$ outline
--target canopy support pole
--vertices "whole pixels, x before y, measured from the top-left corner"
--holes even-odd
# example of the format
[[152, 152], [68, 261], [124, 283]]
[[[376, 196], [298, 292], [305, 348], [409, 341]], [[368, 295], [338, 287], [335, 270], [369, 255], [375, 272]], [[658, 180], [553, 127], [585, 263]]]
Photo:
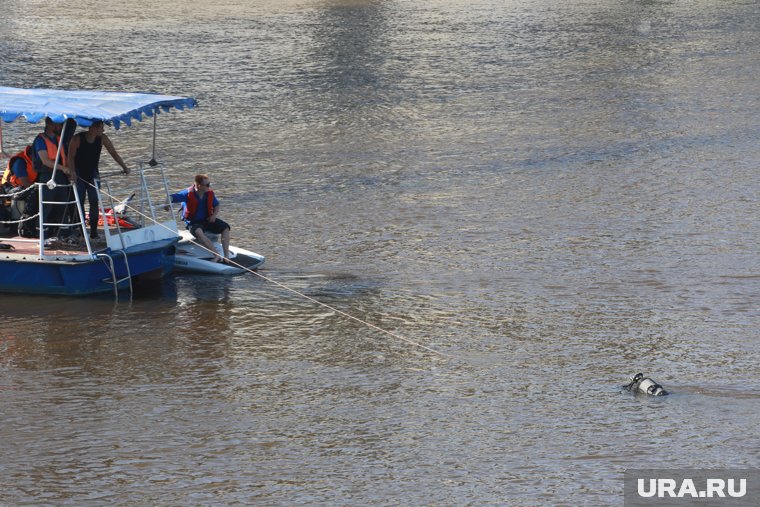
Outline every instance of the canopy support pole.
[[157, 121], [158, 109], [156, 106], [153, 113], [153, 136], [152, 153], [152, 157], [148, 164], [152, 167], [158, 165], [158, 162], [156, 160], [156, 143]]
[[8, 157], [4, 150], [3, 140], [2, 125], [3, 122], [0, 118], [0, 157]]
[[49, 182], [47, 182], [48, 188], [55, 188], [55, 184], [54, 182], [58, 165], [58, 161], [60, 160], [63, 148], [63, 141], [65, 137], [67, 123], [64, 119], [62, 130], [59, 141], [57, 153], [55, 158], [53, 170], [51, 178]]

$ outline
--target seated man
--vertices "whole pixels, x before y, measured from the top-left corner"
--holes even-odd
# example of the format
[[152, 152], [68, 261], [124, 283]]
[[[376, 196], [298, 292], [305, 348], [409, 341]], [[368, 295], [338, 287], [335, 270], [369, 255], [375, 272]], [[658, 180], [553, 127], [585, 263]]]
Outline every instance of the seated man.
[[37, 180], [37, 176], [32, 159], [32, 146], [30, 145], [20, 152], [10, 157], [6, 170], [3, 174], [1, 183], [6, 191], [10, 191], [11, 189], [16, 187], [27, 188]]
[[[29, 215], [36, 213], [37, 205], [37, 194], [35, 189], [26, 190], [36, 181], [37, 176], [32, 159], [32, 146], [28, 146], [23, 150], [10, 157], [0, 183], [2, 191], [6, 195], [2, 200], [2, 205], [0, 209], [0, 233], [5, 234], [16, 229], [16, 225], [12, 222], [20, 220], [23, 216], [28, 207]], [[31, 200], [31, 207], [26, 203]]]
[[216, 253], [212, 243], [204, 233], [221, 234], [224, 258], [215, 257], [216, 262], [227, 262], [229, 258], [230, 226], [225, 222], [217, 217], [220, 206], [210, 187], [209, 177], [203, 173], [195, 176], [194, 185], [170, 196], [172, 202], [183, 202], [183, 218], [193, 236], [207, 249]]

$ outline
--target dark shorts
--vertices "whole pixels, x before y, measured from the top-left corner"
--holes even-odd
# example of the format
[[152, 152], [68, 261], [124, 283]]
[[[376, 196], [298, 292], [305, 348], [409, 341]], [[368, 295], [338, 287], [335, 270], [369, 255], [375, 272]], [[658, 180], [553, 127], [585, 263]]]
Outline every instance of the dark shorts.
[[195, 233], [196, 229], [201, 228], [205, 232], [216, 234], [222, 234], [226, 230], [231, 228], [227, 223], [222, 220], [217, 218], [213, 223], [207, 221], [191, 224], [187, 228], [192, 232], [190, 233]]

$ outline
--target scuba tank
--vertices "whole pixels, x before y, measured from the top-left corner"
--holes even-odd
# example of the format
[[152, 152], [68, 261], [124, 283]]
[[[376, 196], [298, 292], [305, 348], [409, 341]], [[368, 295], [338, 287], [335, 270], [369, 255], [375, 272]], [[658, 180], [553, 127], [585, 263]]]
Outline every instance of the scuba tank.
[[668, 395], [668, 392], [659, 384], [650, 378], [644, 377], [643, 373], [638, 373], [631, 378], [631, 382], [623, 387], [628, 391], [637, 394], [643, 394], [651, 396], [661, 396]]

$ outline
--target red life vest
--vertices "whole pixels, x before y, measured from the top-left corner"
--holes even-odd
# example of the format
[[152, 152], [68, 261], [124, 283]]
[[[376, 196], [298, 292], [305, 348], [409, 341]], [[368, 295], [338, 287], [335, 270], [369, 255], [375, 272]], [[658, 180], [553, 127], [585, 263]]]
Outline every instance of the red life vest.
[[[60, 142], [60, 137], [56, 135], [56, 142], [54, 143], [48, 136], [43, 134], [39, 134], [45, 142], [46, 146], [46, 151], [48, 159], [55, 162], [56, 155], [58, 152], [58, 144], [56, 144]], [[65, 147], [62, 147], [61, 154], [59, 161], [60, 164], [66, 166], [66, 158]]]
[[9, 184], [15, 187], [22, 186], [21, 182], [12, 171], [12, 167], [16, 161], [20, 159], [25, 161], [26, 166], [27, 176], [29, 183], [34, 183], [37, 179], [37, 172], [35, 171], [32, 159], [32, 146], [27, 146], [24, 150], [14, 155], [9, 159], [7, 167], [3, 174], [1, 184]]
[[[185, 211], [184, 219], [191, 222], [194, 218], [201, 200], [197, 194], [194, 186], [188, 187], [188, 196]], [[207, 217], [212, 215], [214, 207], [213, 205], [214, 197], [213, 191], [209, 189], [206, 193], [207, 195]]]

